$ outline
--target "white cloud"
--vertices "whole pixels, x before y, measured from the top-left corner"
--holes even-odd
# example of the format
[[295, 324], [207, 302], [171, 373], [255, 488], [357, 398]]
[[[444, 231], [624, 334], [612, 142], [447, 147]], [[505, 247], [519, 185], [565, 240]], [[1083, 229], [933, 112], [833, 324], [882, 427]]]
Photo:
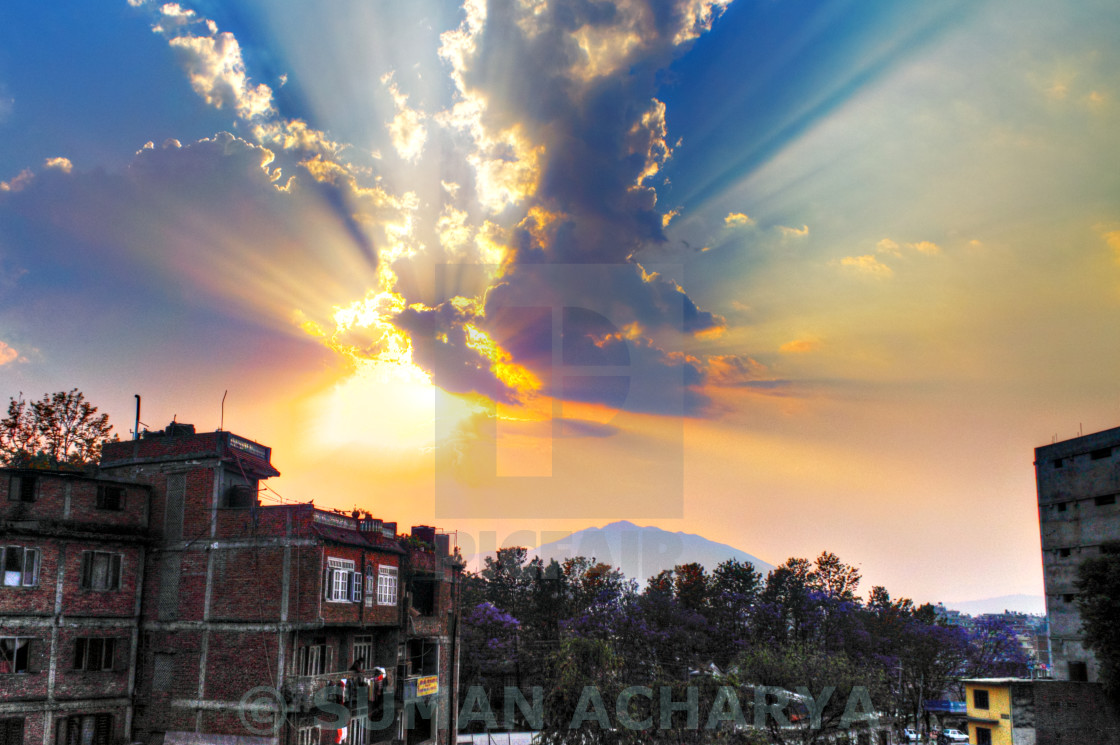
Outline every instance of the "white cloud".
[[4, 342], [0, 340], [0, 367], [19, 359], [19, 352]]
[[781, 225], [777, 226], [783, 237], [804, 237], [809, 235], [809, 229], [807, 225], [803, 225], [800, 229]]
[[732, 227], [747, 226], [751, 226], [755, 225], [755, 220], [743, 213], [731, 212], [724, 219], [725, 224]]
[[44, 163], [45, 168], [61, 170], [66, 173], [70, 173], [73, 167], [72, 163], [68, 158], [62, 157], [54, 157], [52, 158], [47, 158]]
[[893, 275], [893, 270], [888, 266], [882, 263], [873, 255], [868, 254], [856, 257], [845, 257], [840, 260], [841, 266], [859, 273], [880, 279], [886, 279]]

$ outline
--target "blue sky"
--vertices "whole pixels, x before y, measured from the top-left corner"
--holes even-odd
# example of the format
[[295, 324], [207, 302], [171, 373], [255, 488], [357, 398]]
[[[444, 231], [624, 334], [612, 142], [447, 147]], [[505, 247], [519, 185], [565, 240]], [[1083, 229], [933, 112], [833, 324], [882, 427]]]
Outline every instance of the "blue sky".
[[[15, 2], [6, 5], [0, 48], [0, 382], [11, 397], [80, 386], [128, 436], [134, 392], [144, 395], [146, 424], [158, 429], [173, 417], [213, 429], [227, 389], [226, 427], [275, 447], [279, 494], [462, 531], [465, 543], [523, 531], [515, 542], [620, 518], [703, 534], [774, 562], [831, 549], [897, 594], [951, 600], [1041, 590], [1031, 448], [1120, 423], [1120, 186], [1118, 10], [1111, 2], [767, 2], [692, 0], [392, 2]], [[932, 547], [968, 546], [969, 561]]]

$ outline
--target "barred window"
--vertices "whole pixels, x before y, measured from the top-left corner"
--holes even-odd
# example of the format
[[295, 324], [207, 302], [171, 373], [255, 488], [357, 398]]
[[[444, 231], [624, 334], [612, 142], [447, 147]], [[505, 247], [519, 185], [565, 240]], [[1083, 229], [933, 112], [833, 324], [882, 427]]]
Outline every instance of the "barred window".
[[377, 588], [377, 601], [379, 605], [395, 605], [397, 601], [397, 589], [398, 571], [397, 567], [383, 565], [379, 565]]
[[56, 740], [56, 745], [110, 745], [112, 740], [113, 724], [112, 714], [93, 714], [66, 717], [59, 719]]

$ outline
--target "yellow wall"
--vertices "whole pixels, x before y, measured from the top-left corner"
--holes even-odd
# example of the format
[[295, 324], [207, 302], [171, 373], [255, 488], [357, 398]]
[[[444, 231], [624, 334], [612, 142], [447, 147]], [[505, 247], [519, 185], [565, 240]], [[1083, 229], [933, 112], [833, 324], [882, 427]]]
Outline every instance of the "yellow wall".
[[[967, 713], [970, 718], [974, 717], [999, 720], [997, 723], [969, 721], [968, 732], [971, 743], [978, 743], [977, 727], [985, 727], [991, 729], [991, 742], [995, 745], [1013, 745], [1010, 694], [1010, 685], [986, 685], [966, 683], [966, 691]], [[973, 690], [988, 690], [989, 704], [988, 709], [977, 709], [974, 705]], [[1002, 718], [1005, 714], [1009, 718]]]

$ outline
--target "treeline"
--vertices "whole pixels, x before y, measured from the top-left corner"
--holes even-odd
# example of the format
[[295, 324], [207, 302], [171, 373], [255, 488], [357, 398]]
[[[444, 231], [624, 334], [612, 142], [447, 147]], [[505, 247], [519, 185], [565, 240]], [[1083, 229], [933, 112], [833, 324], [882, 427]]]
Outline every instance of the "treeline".
[[[709, 573], [699, 564], [682, 564], [648, 579], [643, 588], [614, 567], [582, 556], [545, 564], [522, 548], [509, 548], [487, 558], [481, 572], [467, 577], [463, 599], [460, 709], [477, 713], [466, 718], [475, 729], [484, 726], [477, 700], [465, 700], [483, 690], [494, 713], [489, 726], [527, 727], [541, 722], [502, 721], [509, 693], [531, 703], [534, 686], [544, 693], [542, 738], [546, 743], [609, 742], [818, 742], [849, 728], [845, 713], [856, 692], [898, 723], [917, 720], [923, 700], [945, 698], [961, 678], [1026, 674], [1028, 660], [1013, 631], [997, 621], [981, 620], [971, 629], [941, 625], [930, 605], [916, 607], [909, 599], [893, 599], [884, 587], [873, 587], [865, 600], [859, 596], [860, 572], [827, 551], [814, 560], [791, 558], [763, 578], [751, 565], [728, 559]], [[746, 711], [743, 718], [764, 728], [725, 726], [706, 732], [705, 715], [713, 703], [725, 708], [729, 689], [743, 702], [770, 705], [764, 691], [799, 691], [810, 698], [793, 697], [791, 724], [775, 716], [759, 718]], [[593, 686], [612, 716], [625, 702], [624, 720], [650, 723], [647, 728], [605, 727], [586, 691]], [[657, 709], [661, 689], [675, 703], [699, 696], [700, 722], [682, 706], [662, 720]]]

